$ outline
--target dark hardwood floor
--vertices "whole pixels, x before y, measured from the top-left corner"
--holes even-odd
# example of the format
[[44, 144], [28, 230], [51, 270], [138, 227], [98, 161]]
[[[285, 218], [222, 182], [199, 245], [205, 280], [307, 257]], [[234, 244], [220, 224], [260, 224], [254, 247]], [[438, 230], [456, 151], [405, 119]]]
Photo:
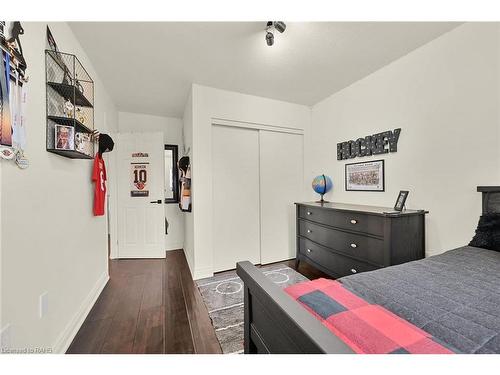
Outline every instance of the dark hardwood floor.
[[[195, 353], [222, 353], [202, 298], [191, 276], [183, 250], [168, 251], [166, 259], [156, 259], [110, 260], [110, 279], [67, 351], [70, 354], [87, 353], [91, 354], [104, 353], [166, 353], [170, 354]], [[310, 279], [327, 276], [302, 261], [298, 271]], [[281, 262], [294, 269], [294, 260]]]
[[165, 264], [164, 260], [154, 260], [139, 259], [135, 260], [110, 260], [110, 279], [70, 346], [67, 353], [164, 353], [164, 313], [163, 280]]

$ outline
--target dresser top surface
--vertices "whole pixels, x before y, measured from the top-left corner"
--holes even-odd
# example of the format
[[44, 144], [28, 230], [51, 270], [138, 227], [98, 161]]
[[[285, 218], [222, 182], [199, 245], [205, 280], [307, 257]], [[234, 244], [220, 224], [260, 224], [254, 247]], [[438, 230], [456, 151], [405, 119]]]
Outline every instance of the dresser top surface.
[[340, 211], [355, 212], [360, 212], [375, 215], [387, 216], [394, 217], [412, 215], [422, 215], [428, 213], [428, 211], [422, 210], [413, 210], [407, 209], [400, 212], [396, 211], [392, 208], [375, 206], [364, 205], [350, 204], [335, 202], [296, 202], [295, 205], [301, 205], [313, 207], [322, 208]]

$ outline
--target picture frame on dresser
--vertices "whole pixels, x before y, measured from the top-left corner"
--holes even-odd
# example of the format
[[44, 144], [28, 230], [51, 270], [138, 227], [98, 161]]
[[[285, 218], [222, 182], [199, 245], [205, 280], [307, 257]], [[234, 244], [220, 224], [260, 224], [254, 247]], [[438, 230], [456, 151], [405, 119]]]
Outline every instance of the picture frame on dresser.
[[345, 190], [348, 191], [385, 192], [385, 164], [384, 160], [374, 160], [374, 161], [351, 163], [345, 164]]
[[400, 191], [394, 207], [394, 210], [397, 211], [403, 211], [409, 192], [410, 191], [406, 191], [402, 190], [403, 191]]

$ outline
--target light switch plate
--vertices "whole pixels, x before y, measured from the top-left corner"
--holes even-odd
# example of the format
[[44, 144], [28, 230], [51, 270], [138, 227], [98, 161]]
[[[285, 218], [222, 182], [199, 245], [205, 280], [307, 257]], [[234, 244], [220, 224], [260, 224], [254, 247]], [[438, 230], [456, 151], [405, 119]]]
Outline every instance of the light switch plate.
[[43, 292], [39, 297], [39, 318], [42, 318], [47, 315], [48, 311], [48, 292]]

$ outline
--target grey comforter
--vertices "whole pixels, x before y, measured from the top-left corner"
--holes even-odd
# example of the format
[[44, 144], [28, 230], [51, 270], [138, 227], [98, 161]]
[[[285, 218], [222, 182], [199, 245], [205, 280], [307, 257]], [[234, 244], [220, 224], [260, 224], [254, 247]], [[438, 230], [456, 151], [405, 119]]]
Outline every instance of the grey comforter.
[[455, 351], [465, 353], [500, 353], [500, 252], [465, 246], [442, 254], [417, 261], [351, 276], [340, 279], [345, 287], [370, 302], [381, 305], [401, 317], [434, 336]]

